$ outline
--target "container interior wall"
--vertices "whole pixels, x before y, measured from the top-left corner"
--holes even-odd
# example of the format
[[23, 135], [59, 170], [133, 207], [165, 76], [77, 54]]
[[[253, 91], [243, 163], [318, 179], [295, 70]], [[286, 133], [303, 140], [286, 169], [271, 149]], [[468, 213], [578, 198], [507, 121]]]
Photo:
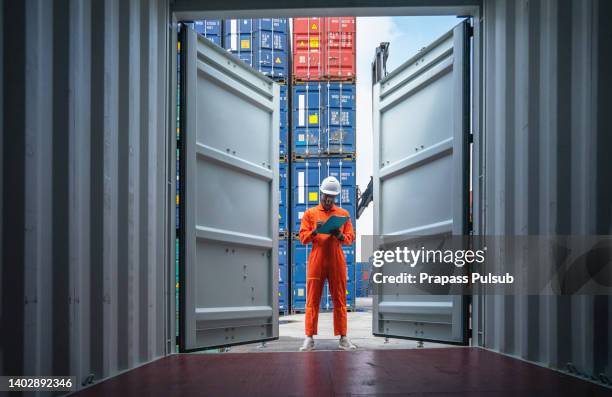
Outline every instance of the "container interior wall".
[[[485, 97], [485, 177], [483, 194], [484, 228], [480, 231], [488, 235], [611, 235], [611, 191], [612, 171], [609, 154], [611, 143], [611, 87], [612, 53], [610, 49], [612, 7], [608, 1], [586, 0], [559, 1], [555, 0], [531, 1], [490, 0], [484, 2]], [[487, 296], [484, 300], [484, 347], [560, 369], [565, 369], [571, 362], [581, 375], [597, 378], [602, 373], [612, 377], [612, 296]]]
[[168, 0], [48, 1], [4, 1], [2, 18], [3, 64], [3, 126], [2, 267], [1, 306], [2, 350], [0, 354], [3, 375], [75, 375], [78, 387], [166, 355], [166, 247], [166, 204], [167, 103]]

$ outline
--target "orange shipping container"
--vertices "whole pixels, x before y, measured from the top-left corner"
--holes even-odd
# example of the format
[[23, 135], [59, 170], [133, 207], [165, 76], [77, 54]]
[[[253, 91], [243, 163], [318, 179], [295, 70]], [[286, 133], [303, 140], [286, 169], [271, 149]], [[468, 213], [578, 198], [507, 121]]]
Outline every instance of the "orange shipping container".
[[324, 74], [323, 57], [324, 47], [323, 18], [315, 17], [311, 18], [293, 18], [293, 75], [295, 79], [305, 81], [323, 79]]
[[325, 52], [325, 78], [332, 80], [350, 80], [355, 78], [356, 58], [355, 46], [356, 17], [329, 17], [325, 19], [325, 35], [326, 39]]
[[356, 17], [332, 17], [322, 18], [315, 17], [311, 18], [293, 18], [293, 76], [298, 81], [337, 80], [351, 80], [355, 78], [356, 58], [355, 53]]

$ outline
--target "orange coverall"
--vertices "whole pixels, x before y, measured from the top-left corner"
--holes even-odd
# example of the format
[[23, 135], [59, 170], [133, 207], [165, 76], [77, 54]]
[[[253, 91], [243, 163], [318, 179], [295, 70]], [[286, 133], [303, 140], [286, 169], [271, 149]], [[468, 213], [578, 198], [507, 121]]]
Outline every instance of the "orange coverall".
[[340, 229], [344, 236], [344, 240], [340, 241], [331, 234], [316, 234], [313, 238], [312, 233], [317, 228], [317, 221], [326, 222], [332, 215], [349, 217], [348, 211], [334, 205], [329, 211], [325, 211], [324, 207], [320, 204], [307, 210], [302, 217], [299, 235], [300, 240], [304, 245], [312, 243], [312, 250], [309, 255], [307, 265], [305, 323], [305, 335], [317, 335], [318, 318], [321, 297], [325, 280], [327, 278], [332, 298], [333, 309], [334, 335], [346, 335], [347, 331], [346, 289], [347, 279], [347, 269], [346, 260], [341, 245], [350, 245], [354, 239], [353, 227], [349, 218]]

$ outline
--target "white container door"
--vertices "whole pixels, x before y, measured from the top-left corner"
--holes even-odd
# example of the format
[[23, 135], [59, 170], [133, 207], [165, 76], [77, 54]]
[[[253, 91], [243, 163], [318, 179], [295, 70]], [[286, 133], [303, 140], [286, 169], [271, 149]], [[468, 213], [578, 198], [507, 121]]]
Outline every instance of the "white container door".
[[[411, 236], [427, 236], [431, 239], [468, 234], [469, 192], [468, 150], [469, 146], [469, 25], [463, 22], [413, 57], [373, 87], [374, 167], [374, 235], [394, 236], [405, 244], [410, 244]], [[463, 344], [468, 342], [466, 299], [462, 296], [438, 295], [410, 295], [408, 287], [402, 287], [402, 293], [397, 293], [397, 286], [381, 285], [373, 300], [373, 333], [378, 336], [395, 337]]]
[[184, 119], [183, 137], [185, 158], [184, 183], [184, 258], [181, 269], [180, 349], [184, 351], [269, 340], [278, 338], [278, 279], [278, 196], [279, 86], [191, 29], [187, 29], [183, 35], [182, 50], [183, 91]]

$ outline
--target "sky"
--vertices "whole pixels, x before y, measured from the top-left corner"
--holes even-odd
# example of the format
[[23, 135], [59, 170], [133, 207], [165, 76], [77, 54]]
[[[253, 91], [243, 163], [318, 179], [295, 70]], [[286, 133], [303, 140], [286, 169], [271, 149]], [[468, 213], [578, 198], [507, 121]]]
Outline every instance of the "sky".
[[[375, 52], [375, 48], [382, 42], [390, 42], [387, 64], [387, 71], [391, 72], [423, 48], [458, 24], [462, 20], [453, 16], [436, 16], [420, 17], [357, 17], [357, 26], [356, 54], [357, 60], [357, 113], [356, 117], [357, 129], [357, 182], [362, 192], [366, 189], [370, 177], [373, 173], [372, 133], [371, 90], [371, 65]], [[358, 236], [373, 234], [373, 203], [371, 203], [358, 220], [356, 230]], [[356, 240], [356, 255], [357, 261], [361, 261], [360, 238]]]

